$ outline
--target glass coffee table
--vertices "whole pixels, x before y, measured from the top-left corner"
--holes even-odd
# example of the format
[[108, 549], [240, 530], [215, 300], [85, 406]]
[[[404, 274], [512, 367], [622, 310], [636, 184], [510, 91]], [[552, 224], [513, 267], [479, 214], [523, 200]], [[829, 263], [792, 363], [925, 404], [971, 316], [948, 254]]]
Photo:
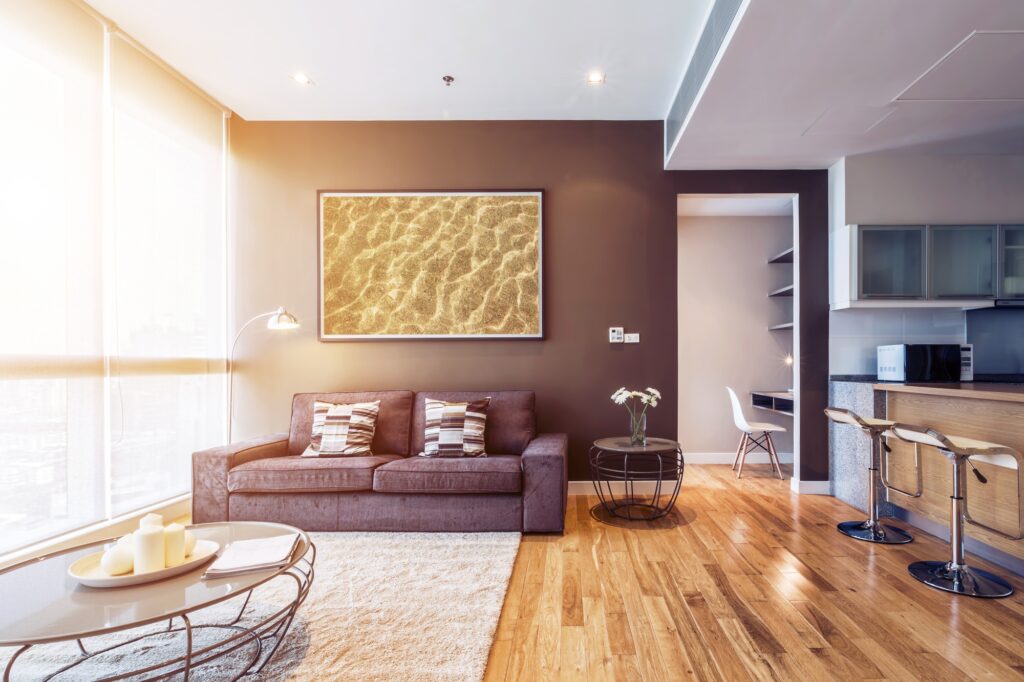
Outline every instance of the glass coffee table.
[[[0, 595], [5, 595], [0, 614], [0, 647], [18, 647], [4, 669], [3, 681], [9, 680], [19, 658], [30, 648], [58, 642], [76, 641], [81, 654], [76, 660], [53, 672], [46, 679], [67, 672], [95, 656], [171, 633], [184, 633], [184, 644], [180, 655], [134, 670], [118, 671], [112, 680], [136, 675], [151, 679], [181, 674], [186, 681], [193, 669], [248, 645], [253, 648], [252, 657], [236, 678], [260, 671], [276, 652], [313, 583], [316, 548], [304, 531], [282, 524], [255, 522], [228, 522], [188, 526], [198, 539], [214, 540], [224, 547], [233, 541], [297, 533], [301, 536], [290, 562], [283, 567], [211, 580], [201, 579], [209, 562], [179, 576], [137, 586], [100, 589], [82, 586], [66, 574], [69, 566], [82, 557], [100, 550], [110, 539], [29, 560], [0, 572]], [[294, 582], [294, 596], [289, 590], [287, 603], [253, 624], [239, 625], [256, 588], [275, 580]], [[226, 622], [195, 624], [191, 621], [196, 612], [244, 594], [244, 601], [236, 616]], [[98, 650], [87, 650], [83, 639], [139, 628], [166, 621], [168, 626]], [[211, 644], [194, 646], [194, 633], [199, 629], [222, 631], [224, 636]]]

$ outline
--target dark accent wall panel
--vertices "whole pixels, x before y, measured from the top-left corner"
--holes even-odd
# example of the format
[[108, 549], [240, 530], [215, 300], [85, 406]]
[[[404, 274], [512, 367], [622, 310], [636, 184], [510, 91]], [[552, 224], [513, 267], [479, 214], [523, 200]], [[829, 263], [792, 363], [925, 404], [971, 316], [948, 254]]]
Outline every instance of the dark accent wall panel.
[[[247, 122], [236, 117], [231, 120], [231, 328], [253, 315], [283, 304], [300, 317], [303, 327], [295, 333], [248, 332], [239, 346], [235, 392], [235, 432], [238, 438], [286, 429], [293, 392], [407, 388], [419, 390], [527, 388], [537, 392], [539, 430], [568, 432], [571, 446], [570, 478], [587, 479], [586, 450], [594, 438], [626, 431], [627, 413], [608, 399], [619, 385], [660, 387], [665, 398], [650, 414], [649, 433], [673, 438], [677, 419], [676, 193], [685, 192], [800, 192], [803, 231], [801, 321], [804, 406], [808, 411], [801, 430], [806, 478], [827, 480], [826, 426], [821, 414], [827, 389], [827, 192], [825, 171], [737, 172], [663, 171], [661, 122], [540, 121], [486, 122]], [[513, 190], [544, 189], [544, 341], [383, 341], [322, 344], [317, 342], [316, 190], [358, 190]], [[642, 334], [640, 345], [609, 345], [606, 328], [617, 324]]]

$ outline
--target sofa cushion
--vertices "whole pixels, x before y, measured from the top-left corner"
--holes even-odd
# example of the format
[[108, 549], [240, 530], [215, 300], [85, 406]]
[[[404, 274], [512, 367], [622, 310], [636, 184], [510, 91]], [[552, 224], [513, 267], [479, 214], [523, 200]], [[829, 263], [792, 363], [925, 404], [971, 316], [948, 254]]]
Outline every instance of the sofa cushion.
[[520, 493], [522, 488], [522, 476], [521, 457], [512, 455], [499, 455], [480, 458], [437, 458], [415, 457], [397, 460], [378, 467], [374, 472], [373, 492], [392, 493], [505, 493]]
[[410, 427], [413, 396], [412, 391], [399, 390], [395, 391], [360, 392], [309, 393], [294, 394], [293, 399], [288, 454], [295, 456], [301, 455], [310, 444], [313, 416], [313, 403], [317, 400], [332, 403], [360, 403], [380, 401], [380, 405], [371, 447], [373, 453], [391, 453], [407, 456], [409, 452]]
[[311, 449], [316, 455], [333, 456], [367, 456], [372, 455], [371, 447], [380, 404], [378, 400], [365, 403], [336, 404], [322, 401], [314, 401], [311, 443], [304, 455]]
[[424, 451], [425, 414], [425, 402], [427, 398], [449, 402], [469, 402], [490, 397], [485, 434], [485, 451], [488, 455], [495, 454], [520, 455], [536, 434], [534, 407], [535, 397], [533, 391], [430, 391], [417, 393], [412, 411], [412, 454], [418, 454]]
[[277, 457], [248, 462], [231, 469], [228, 474], [228, 488], [229, 492], [266, 493], [337, 492], [367, 491], [372, 489], [374, 469], [384, 464], [403, 459], [401, 455], [375, 455], [360, 457]]
[[444, 457], [480, 456], [485, 455], [485, 431], [489, 398], [468, 402], [447, 402], [426, 398], [425, 403], [425, 428], [423, 456]]

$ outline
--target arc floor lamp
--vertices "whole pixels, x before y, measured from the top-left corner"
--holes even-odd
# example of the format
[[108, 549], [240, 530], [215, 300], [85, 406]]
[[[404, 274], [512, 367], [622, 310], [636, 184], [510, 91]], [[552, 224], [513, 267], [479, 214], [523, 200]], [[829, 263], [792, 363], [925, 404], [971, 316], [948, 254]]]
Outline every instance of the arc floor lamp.
[[233, 413], [233, 375], [235, 350], [238, 342], [244, 331], [256, 321], [267, 318], [266, 328], [273, 331], [297, 329], [300, 325], [297, 319], [283, 307], [278, 307], [275, 311], [259, 314], [248, 320], [238, 331], [231, 346], [228, 362], [228, 412], [227, 416], [228, 436], [229, 445], [232, 439]]

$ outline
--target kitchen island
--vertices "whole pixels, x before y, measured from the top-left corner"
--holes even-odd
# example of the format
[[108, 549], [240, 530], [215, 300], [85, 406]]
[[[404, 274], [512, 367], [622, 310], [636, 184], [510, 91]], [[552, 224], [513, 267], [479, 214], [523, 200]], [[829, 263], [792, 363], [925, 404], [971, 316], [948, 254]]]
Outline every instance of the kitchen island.
[[[863, 415], [933, 428], [943, 433], [1007, 445], [1024, 453], [1024, 384], [976, 382], [949, 384], [919, 384], [883, 383], [863, 378], [858, 380], [834, 380], [830, 382], [830, 404], [854, 410]], [[888, 491], [885, 496], [890, 507], [882, 511], [941, 536], [948, 535], [949, 507], [952, 487], [950, 462], [933, 448], [920, 447], [922, 495], [916, 499]], [[967, 475], [967, 494], [970, 513], [976, 520], [1011, 534], [1016, 532], [1019, 513], [1017, 494], [1016, 470], [979, 462], [974, 465], [988, 482], [983, 484], [976, 476]], [[834, 425], [830, 429], [833, 494], [863, 509], [866, 502], [864, 471], [869, 453], [867, 439], [853, 429]], [[976, 526], [967, 525], [968, 549], [1019, 572], [1024, 565], [1024, 541], [1010, 540]], [[905, 490], [916, 490], [915, 447], [890, 437], [890, 477], [893, 484]]]

